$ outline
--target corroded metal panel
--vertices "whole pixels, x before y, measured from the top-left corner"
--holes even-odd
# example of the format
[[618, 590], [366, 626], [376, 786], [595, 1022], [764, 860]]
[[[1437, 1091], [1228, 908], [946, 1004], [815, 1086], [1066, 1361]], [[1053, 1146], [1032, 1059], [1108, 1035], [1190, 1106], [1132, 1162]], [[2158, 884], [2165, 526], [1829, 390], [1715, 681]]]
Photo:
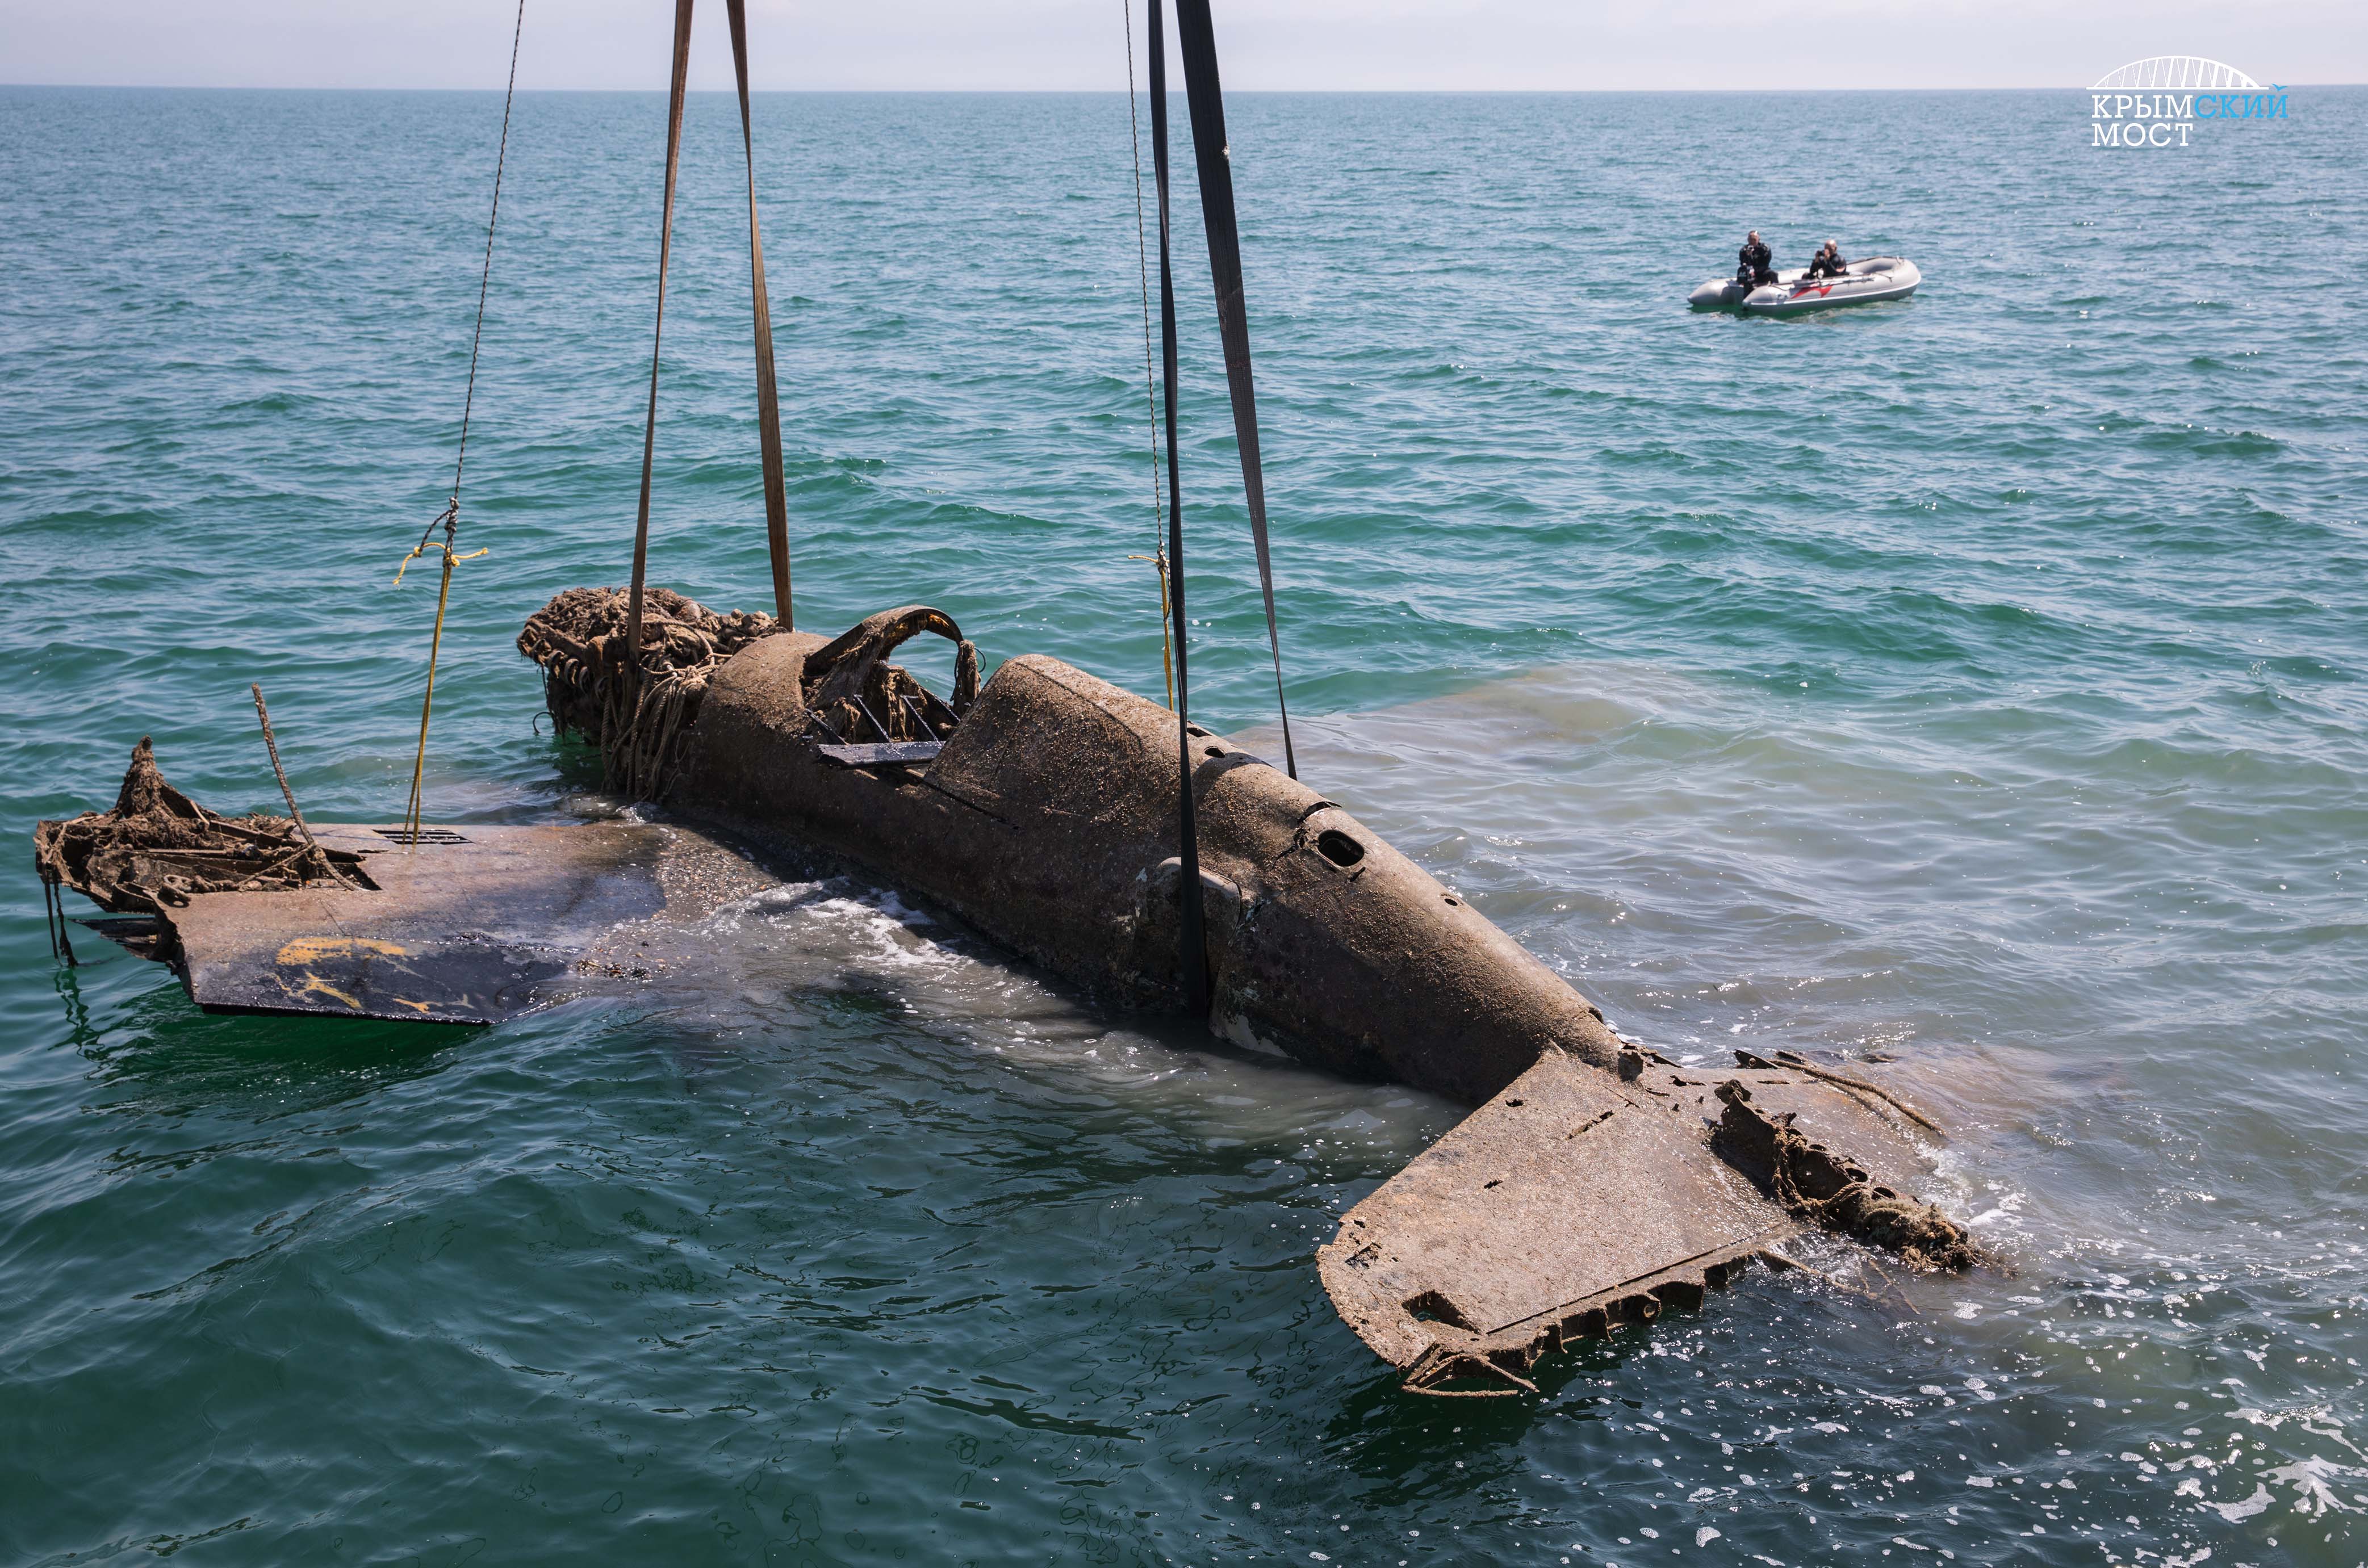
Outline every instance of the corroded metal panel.
[[1697, 1116], [1612, 1074], [1558, 1052], [1544, 1058], [1344, 1217], [1338, 1237], [1317, 1255], [1323, 1280], [1346, 1322], [1385, 1360], [1412, 1369], [1436, 1346], [1486, 1356], [1516, 1371], [1558, 1343], [1566, 1319], [1576, 1337], [1590, 1311], [1599, 1319], [1634, 1295], [1653, 1297], [1627, 1310], [1632, 1317], [1654, 1316], [1672, 1270], [1681, 1270], [1699, 1295], [1706, 1269], [1768, 1245], [1795, 1226], [1707, 1147]]
[[686, 856], [731, 857], [677, 828], [620, 821], [574, 824], [472, 826], [423, 833], [419, 844], [402, 843], [399, 830], [334, 824], [315, 830], [324, 846], [359, 852], [375, 890], [335, 889], [206, 893], [164, 914], [192, 999], [209, 1012], [310, 1014], [449, 1023], [488, 1023], [541, 1001], [617, 926], [666, 915], [671, 905], [712, 903], [662, 872]]
[[[1563, 1053], [1550, 1053], [1343, 1217], [1338, 1237], [1317, 1252], [1320, 1277], [1345, 1322], [1417, 1391], [1511, 1393], [1529, 1386], [1520, 1375], [1549, 1350], [1702, 1301], [1704, 1291], [1807, 1226], [1860, 1231], [1873, 1212], [1963, 1234], [1905, 1194], [1924, 1166], [1910, 1123], [1882, 1098], [1788, 1068], [1686, 1070], [1632, 1051], [1615, 1075]], [[1840, 1210], [1779, 1179], [1739, 1130], [1780, 1128], [1808, 1158], [1787, 1169], [1830, 1168], [1833, 1191], [1847, 1189], [1851, 1202]]]

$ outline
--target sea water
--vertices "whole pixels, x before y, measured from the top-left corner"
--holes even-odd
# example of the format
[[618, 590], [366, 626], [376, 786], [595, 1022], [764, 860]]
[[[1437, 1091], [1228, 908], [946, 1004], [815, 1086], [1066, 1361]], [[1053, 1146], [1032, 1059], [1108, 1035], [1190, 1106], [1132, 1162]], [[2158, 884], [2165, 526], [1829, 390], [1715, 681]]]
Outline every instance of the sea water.
[[[502, 101], [485, 94], [0, 92], [0, 827], [17, 866], [0, 887], [0, 1561], [57, 1564], [140, 1551], [197, 1562], [1338, 1563], [2352, 1563], [2368, 1553], [2363, 1355], [2368, 888], [2368, 319], [2361, 301], [2368, 91], [2293, 88], [2287, 119], [2207, 127], [2186, 150], [2096, 151], [2079, 94], [1237, 97], [1229, 105], [1288, 687], [1303, 771], [1567, 975], [1634, 1039], [1705, 1065], [1741, 1047], [1878, 1058], [1949, 1127], [1930, 1186], [2009, 1267], [1934, 1279], [1818, 1252], [1831, 1283], [1756, 1270], [1693, 1312], [1547, 1362], [1534, 1401], [1410, 1398], [1332, 1312], [1311, 1263], [1341, 1212], [1457, 1120], [1456, 1106], [1238, 1054], [1190, 1028], [1101, 1013], [871, 884], [790, 881], [690, 932], [657, 979], [476, 1031], [199, 1016], [169, 974], [81, 933], [78, 970], [51, 964], [26, 841], [35, 819], [104, 804], [142, 733], [175, 782], [221, 810], [280, 809], [245, 687], [263, 684], [300, 802], [319, 820], [394, 818], [407, 791], [436, 577], [391, 578], [450, 487]], [[1143, 291], [1127, 98], [763, 96], [755, 108], [801, 626], [829, 632], [894, 604], [937, 604], [996, 662], [1048, 651], [1151, 696], [1162, 690]], [[531, 823], [607, 809], [594, 759], [551, 736], [516, 628], [553, 590], [626, 578], [649, 365], [665, 107], [659, 96], [530, 96], [516, 108], [468, 451], [456, 570], [426, 778], [431, 821]], [[657, 423], [651, 576], [721, 607], [767, 608], [736, 115], [710, 95], [690, 104]], [[1188, 159], [1178, 187], [1183, 449], [1194, 714], [1279, 753], [1271, 681]], [[1685, 312], [1752, 226], [1793, 266], [1825, 238], [1923, 267], [1913, 301], [1774, 323]]]

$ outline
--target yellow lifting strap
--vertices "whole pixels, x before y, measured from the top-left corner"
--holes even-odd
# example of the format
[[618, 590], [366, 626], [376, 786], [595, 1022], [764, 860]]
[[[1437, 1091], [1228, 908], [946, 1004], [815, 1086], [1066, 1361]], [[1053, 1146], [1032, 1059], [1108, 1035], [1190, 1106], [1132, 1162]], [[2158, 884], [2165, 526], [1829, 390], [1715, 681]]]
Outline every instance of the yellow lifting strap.
[[1159, 578], [1161, 621], [1163, 632], [1163, 674], [1167, 695], [1167, 707], [1173, 712], [1175, 706], [1175, 696], [1172, 653], [1169, 631], [1168, 566], [1165, 551], [1151, 555], [1131, 554], [1126, 559], [1136, 561], [1149, 561], [1155, 562]]
[[407, 843], [416, 846], [420, 830], [425, 756], [429, 726], [437, 669], [453, 568], [457, 562], [475, 559], [489, 553], [485, 548], [463, 554], [455, 551], [450, 541], [451, 525], [449, 512], [445, 520], [447, 538], [439, 541], [425, 538], [399, 564], [393, 585], [399, 587], [410, 562], [432, 550], [440, 553], [442, 560], [441, 581], [430, 651], [416, 759], [404, 819]]

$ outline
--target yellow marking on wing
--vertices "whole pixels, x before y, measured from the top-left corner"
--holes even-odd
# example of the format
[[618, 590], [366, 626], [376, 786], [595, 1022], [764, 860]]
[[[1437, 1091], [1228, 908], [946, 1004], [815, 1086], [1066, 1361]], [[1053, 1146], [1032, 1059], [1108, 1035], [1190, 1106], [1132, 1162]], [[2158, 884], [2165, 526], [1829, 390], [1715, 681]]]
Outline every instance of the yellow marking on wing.
[[308, 973], [303, 976], [303, 983], [290, 988], [283, 980], [283, 988], [292, 996], [300, 997], [308, 994], [317, 994], [331, 998], [358, 1012], [363, 1009], [359, 998], [331, 985], [315, 975]]
[[399, 958], [409, 956], [406, 949], [395, 943], [366, 938], [340, 937], [300, 937], [287, 943], [277, 952], [276, 962], [282, 967], [300, 967], [331, 959], [372, 954]]

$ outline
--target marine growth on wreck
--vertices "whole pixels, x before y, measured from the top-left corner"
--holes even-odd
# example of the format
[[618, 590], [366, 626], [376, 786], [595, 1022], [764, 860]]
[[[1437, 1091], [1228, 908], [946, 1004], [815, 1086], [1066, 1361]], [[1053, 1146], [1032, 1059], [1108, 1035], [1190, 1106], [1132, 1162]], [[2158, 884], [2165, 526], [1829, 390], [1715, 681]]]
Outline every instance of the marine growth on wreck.
[[[290, 794], [290, 818], [220, 816], [166, 785], [143, 739], [113, 809], [40, 824], [35, 855], [45, 886], [82, 892], [112, 915], [102, 933], [172, 967], [206, 1009], [488, 1023], [566, 994], [585, 976], [634, 973], [620, 932], [697, 920], [746, 891], [737, 852], [848, 867], [956, 921], [1101, 1007], [1195, 1018], [1233, 1045], [1354, 1078], [1397, 1081], [1474, 1108], [1468, 1119], [1344, 1215], [1315, 1270], [1344, 1320], [1414, 1392], [1514, 1398], [1543, 1355], [1683, 1309], [1754, 1262], [1797, 1268], [1786, 1244], [1811, 1230], [1848, 1236], [1917, 1269], [1958, 1270], [1984, 1261], [1962, 1226], [1917, 1196], [1936, 1125], [1893, 1089], [1791, 1056], [1691, 1069], [1623, 1040], [1586, 996], [1351, 812], [1355, 779], [1334, 780], [1339, 800], [1299, 778], [1285, 713], [1281, 767], [1191, 722], [1184, 517], [1178, 464], [1166, 465], [1163, 619], [1173, 660], [1173, 702], [1152, 701], [1059, 658], [1001, 648], [992, 674], [951, 616], [921, 603], [882, 610], [830, 637], [795, 628], [769, 320], [752, 199], [759, 432], [773, 608], [719, 610], [646, 580], [659, 375], [655, 341], [629, 585], [569, 588], [530, 616], [518, 636], [557, 730], [597, 749], [614, 796], [659, 808], [660, 819], [514, 828], [303, 823]], [[1230, 401], [1280, 700], [1283, 687], [1241, 264], [1214, 46], [1205, 0], [1179, 0], [1180, 46]], [[1176, 451], [1178, 372], [1162, 7], [1149, 34], [1166, 449]], [[414, 550], [442, 562], [437, 645], [459, 551], [459, 465], [451, 501]], [[659, 274], [661, 324], [681, 116], [689, 6], [680, 14]], [[895, 657], [916, 636], [953, 644], [951, 687], [935, 692]], [[434, 698], [432, 651], [418, 745], [425, 764]]]

